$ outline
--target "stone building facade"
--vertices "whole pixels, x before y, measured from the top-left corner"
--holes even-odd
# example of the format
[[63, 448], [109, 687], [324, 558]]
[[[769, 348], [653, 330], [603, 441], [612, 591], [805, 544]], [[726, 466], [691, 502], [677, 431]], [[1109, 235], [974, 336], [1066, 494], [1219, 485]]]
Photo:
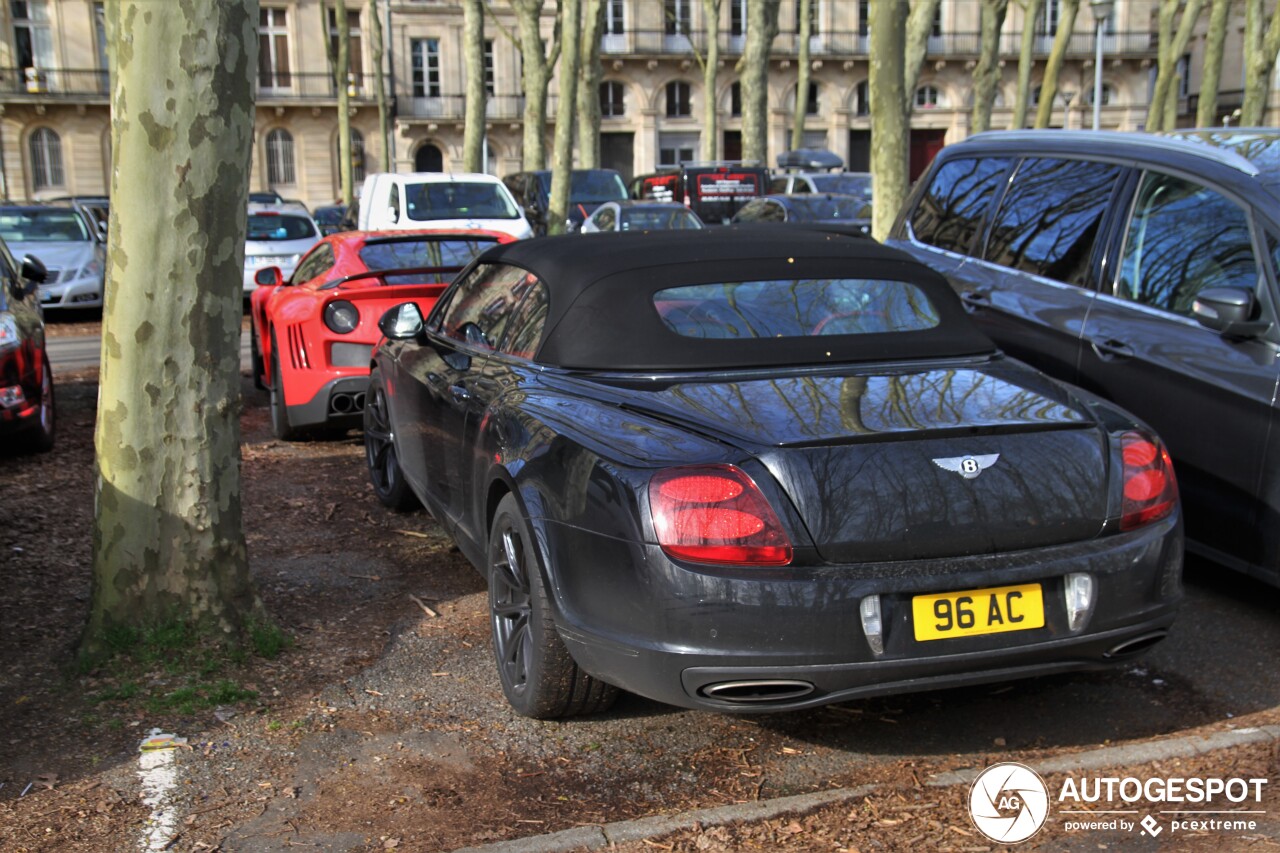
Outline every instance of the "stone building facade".
[[[0, 11], [0, 195], [14, 201], [103, 194], [109, 190], [110, 137], [107, 38], [101, 0], [9, 0]], [[601, 144], [604, 163], [629, 175], [699, 156], [704, 97], [714, 97], [718, 112], [717, 148], [720, 158], [735, 159], [741, 151], [736, 64], [743, 50], [747, 0], [724, 0], [719, 22], [704, 21], [699, 0], [607, 0], [606, 30], [601, 43], [603, 68]], [[364, 0], [347, 0], [353, 38], [352, 67], [347, 79], [358, 177], [363, 171], [460, 169], [463, 126], [462, 8], [455, 0], [377, 0], [387, 51], [383, 72], [396, 105], [390, 162], [383, 161], [373, 83], [375, 70], [369, 45], [370, 5]], [[315, 206], [338, 196], [336, 95], [325, 44], [334, 34], [332, 3], [325, 0], [261, 0], [257, 108], [251, 190], [272, 190]], [[854, 169], [866, 169], [870, 152], [868, 0], [815, 0], [810, 51], [812, 100], [805, 123], [805, 145], [833, 149]], [[979, 0], [941, 0], [915, 96], [911, 144], [913, 176], [923, 168], [939, 147], [970, 133], [971, 74], [978, 58]], [[1158, 0], [1119, 0], [1103, 31], [1103, 129], [1142, 130], [1155, 64], [1155, 14]], [[505, 0], [490, 0], [486, 54], [488, 171], [501, 175], [520, 169], [524, 110], [514, 16]], [[1096, 29], [1087, 1], [1081, 3], [1053, 112], [1053, 125], [1076, 129], [1091, 126]], [[796, 0], [784, 0], [769, 68], [769, 156], [788, 148], [797, 76], [798, 29]], [[1011, 3], [1001, 42], [1002, 76], [992, 126], [1010, 126], [1023, 21], [1019, 4]], [[1237, 7], [1224, 68], [1220, 114], [1227, 121], [1240, 101], [1243, 12]], [[1189, 49], [1179, 105], [1180, 124], [1193, 123], [1207, 11]], [[1047, 0], [1036, 24], [1034, 85], [1038, 84], [1059, 22], [1060, 0]], [[714, 36], [722, 56], [714, 92], [704, 92], [698, 54]], [[547, 139], [554, 129], [556, 83], [549, 87]], [[555, 0], [548, 0], [542, 28], [550, 41]], [[1280, 120], [1274, 84], [1268, 122]]]

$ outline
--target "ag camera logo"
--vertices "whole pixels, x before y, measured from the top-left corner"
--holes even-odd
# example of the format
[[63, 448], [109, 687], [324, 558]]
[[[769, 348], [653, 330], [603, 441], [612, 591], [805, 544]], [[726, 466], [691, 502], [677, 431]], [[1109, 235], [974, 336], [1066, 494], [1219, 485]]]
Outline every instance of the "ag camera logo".
[[969, 807], [971, 817], [977, 829], [992, 841], [1010, 844], [1022, 842], [1032, 837], [1043, 827], [1049, 812], [1049, 800], [1047, 786], [1038, 773], [1024, 765], [1012, 761], [993, 765], [982, 772], [974, 781], [970, 790]]

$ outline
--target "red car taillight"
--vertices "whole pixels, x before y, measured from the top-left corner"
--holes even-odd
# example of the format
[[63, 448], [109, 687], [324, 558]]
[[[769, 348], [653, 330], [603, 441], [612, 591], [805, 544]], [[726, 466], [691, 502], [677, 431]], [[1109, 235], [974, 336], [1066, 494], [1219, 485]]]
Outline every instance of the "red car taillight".
[[649, 486], [650, 509], [658, 541], [665, 553], [674, 558], [699, 563], [768, 566], [785, 566], [792, 560], [792, 546], [775, 513], [752, 479], [738, 468], [727, 464], [665, 469], [654, 475]]
[[1173, 511], [1177, 500], [1177, 489], [1172, 464], [1167, 450], [1154, 437], [1132, 430], [1121, 437], [1123, 468], [1123, 500], [1120, 526], [1122, 530], [1130, 530], [1166, 517]]

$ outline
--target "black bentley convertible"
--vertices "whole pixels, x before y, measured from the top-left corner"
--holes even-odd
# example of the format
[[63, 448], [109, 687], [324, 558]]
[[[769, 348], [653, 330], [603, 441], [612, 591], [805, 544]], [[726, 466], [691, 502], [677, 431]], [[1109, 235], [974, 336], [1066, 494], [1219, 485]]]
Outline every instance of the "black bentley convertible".
[[522, 715], [556, 717], [604, 710], [621, 688], [679, 706], [739, 712], [795, 709], [871, 695], [991, 681], [1098, 666], [1134, 655], [1165, 637], [1181, 597], [1181, 523], [1172, 468], [1158, 437], [1117, 407], [1005, 358], [972, 324], [943, 278], [898, 251], [838, 234], [746, 227], [707, 231], [552, 238], [494, 247], [461, 273], [425, 319], [411, 303], [385, 315], [365, 410], [367, 456], [376, 493], [390, 507], [424, 503], [488, 580], [495, 653], [503, 692]]

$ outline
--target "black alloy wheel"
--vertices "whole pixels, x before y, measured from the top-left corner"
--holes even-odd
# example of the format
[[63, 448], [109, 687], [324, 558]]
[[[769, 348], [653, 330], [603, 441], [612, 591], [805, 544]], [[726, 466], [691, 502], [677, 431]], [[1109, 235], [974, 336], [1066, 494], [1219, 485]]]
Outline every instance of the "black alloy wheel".
[[363, 417], [363, 427], [367, 462], [371, 481], [377, 498], [383, 505], [400, 512], [411, 510], [418, 506], [418, 501], [403, 476], [395, 450], [384, 382], [380, 370], [376, 368], [372, 371], [366, 396]]
[[36, 422], [21, 439], [23, 450], [41, 453], [53, 450], [56, 430], [54, 386], [52, 373], [47, 354], [43, 352], [39, 409]]
[[606, 711], [614, 702], [619, 689], [591, 676], [578, 667], [556, 632], [545, 588], [531, 544], [532, 540], [515, 496], [508, 493], [499, 504], [492, 525], [487, 558], [493, 645], [501, 687], [510, 704], [519, 714], [544, 720]]

